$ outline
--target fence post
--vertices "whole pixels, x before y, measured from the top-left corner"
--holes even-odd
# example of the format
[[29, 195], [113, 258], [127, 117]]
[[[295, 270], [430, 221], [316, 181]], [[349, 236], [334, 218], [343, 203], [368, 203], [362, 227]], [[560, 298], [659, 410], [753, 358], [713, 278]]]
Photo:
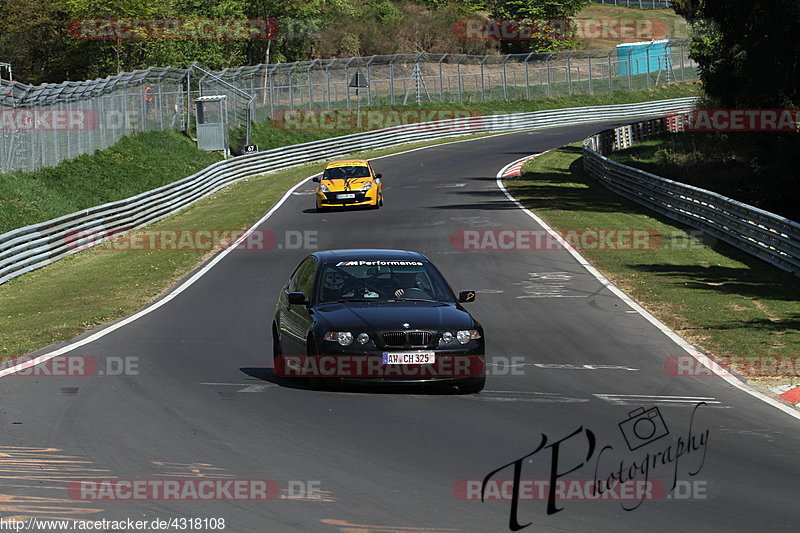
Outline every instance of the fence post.
[[290, 109], [294, 109], [294, 101], [293, 80], [294, 66], [297, 64], [294, 62], [289, 64], [291, 65], [287, 71], [287, 75], [289, 91], [289, 103]]
[[160, 131], [164, 131], [164, 120], [163, 97], [163, 93], [162, 89], [163, 81], [163, 74], [158, 83], [158, 110], [160, 118]]
[[190, 81], [193, 64], [186, 72], [186, 107], [187, 111], [185, 117], [186, 122], [184, 131], [189, 134], [191, 130], [191, 118], [193, 110], [192, 109], [193, 104], [191, 96], [191, 88]]
[[485, 62], [488, 58], [488, 56], [484, 56], [480, 63], [481, 88], [481, 97], [482, 101], [486, 101], [485, 95], [485, 91], [484, 68], [484, 64]]
[[551, 84], [552, 86], [551, 74], [550, 61], [553, 55], [552, 53], [547, 56], [546, 62], [547, 85], [547, 95], [549, 98], [552, 94], [552, 89]]
[[684, 63], [685, 51], [685, 47], [684, 43], [681, 43], [680, 61], [681, 65], [681, 80], [685, 82], [685, 72]]
[[346, 100], [346, 109], [349, 110], [351, 109], [351, 105], [350, 98], [348, 69], [350, 64], [355, 58], [351, 58], [345, 63], [344, 70], [344, 81]]
[[389, 63], [390, 90], [390, 101], [392, 106], [395, 105], [395, 91], [394, 87], [395, 83], [394, 76], [394, 62], [397, 58], [397, 54], [394, 54], [390, 60]]
[[280, 63], [276, 63], [268, 72], [269, 80], [269, 88], [270, 110], [270, 116], [275, 118], [275, 102], [274, 81], [275, 71], [279, 68]]
[[632, 90], [632, 70], [631, 59], [632, 49], [629, 49], [628, 54], [628, 80], [629, 90]]
[[531, 51], [525, 59], [524, 63], [525, 67], [526, 92], [526, 99], [530, 99], [530, 92], [529, 71], [529, 66], [528, 62], [530, 58], [533, 54]]
[[327, 109], [331, 111], [332, 107], [331, 103], [332, 101], [331, 97], [330, 84], [330, 76], [329, 71], [330, 67], [333, 63], [332, 61], [327, 64], [325, 68], [326, 84], [326, 91]]
[[508, 101], [507, 80], [507, 62], [510, 56], [506, 55], [503, 61], [502, 66], [502, 77], [503, 85], [504, 101]]
[[370, 65], [374, 60], [376, 56], [372, 55], [366, 64], [367, 74], [367, 80], [368, 86], [366, 87], [368, 99], [367, 97], [367, 106], [371, 105], [372, 80]]
[[463, 104], [463, 90], [461, 73], [460, 66], [461, 61], [463, 58], [463, 56], [460, 56], [456, 64], [457, 70], [458, 92], [459, 102]]
[[442, 64], [444, 60], [448, 54], [445, 52], [438, 62], [439, 78], [439, 86], [440, 102], [444, 102], [444, 95], [443, 86], [444, 82], [443, 75], [443, 68]]
[[309, 66], [307, 70], [308, 88], [308, 100], [309, 98], [308, 106], [309, 110], [313, 108], [313, 93], [312, 76], [311, 72], [313, 67], [319, 60], [318, 59], [310, 62]]
[[571, 63], [571, 59], [574, 52], [569, 52], [567, 56], [567, 65], [566, 69], [568, 90], [568, 94], [573, 94], [572, 86]]

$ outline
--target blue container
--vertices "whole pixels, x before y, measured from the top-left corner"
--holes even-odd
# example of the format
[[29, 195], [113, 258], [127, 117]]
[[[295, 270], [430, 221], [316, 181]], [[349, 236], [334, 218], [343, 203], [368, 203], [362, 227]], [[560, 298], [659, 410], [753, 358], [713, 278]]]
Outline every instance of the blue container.
[[668, 39], [643, 42], [621, 44], [616, 46], [619, 75], [624, 76], [650, 73], [671, 69], [671, 52], [670, 43]]

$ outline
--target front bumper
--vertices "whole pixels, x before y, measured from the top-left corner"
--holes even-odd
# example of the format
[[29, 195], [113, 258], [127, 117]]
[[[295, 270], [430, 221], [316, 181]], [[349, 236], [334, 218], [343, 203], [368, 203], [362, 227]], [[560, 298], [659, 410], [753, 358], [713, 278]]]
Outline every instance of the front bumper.
[[[377, 187], [373, 187], [366, 191], [334, 191], [323, 193], [318, 188], [315, 194], [317, 207], [344, 207], [349, 206], [378, 205], [378, 194]], [[352, 194], [354, 198], [338, 198], [339, 195], [349, 195]]]
[[[275, 371], [277, 375], [300, 378], [312, 378], [331, 383], [416, 384], [438, 384], [463, 385], [485, 377], [485, 359], [483, 345], [476, 342], [447, 349], [409, 349], [373, 348], [360, 350], [353, 346], [343, 347], [335, 343], [325, 342], [323, 346], [318, 346], [318, 352], [324, 355], [298, 356], [281, 356], [280, 360], [275, 360]], [[409, 364], [387, 364], [383, 362], [383, 353], [432, 354], [434, 359], [432, 363]]]

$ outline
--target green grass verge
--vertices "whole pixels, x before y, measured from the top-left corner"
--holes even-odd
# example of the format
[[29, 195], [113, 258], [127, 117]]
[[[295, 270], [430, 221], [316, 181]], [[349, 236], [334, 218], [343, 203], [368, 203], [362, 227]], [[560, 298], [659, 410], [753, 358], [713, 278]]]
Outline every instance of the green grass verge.
[[525, 165], [522, 177], [506, 181], [509, 191], [527, 207], [533, 210], [554, 228], [650, 229], [665, 236], [664, 244], [656, 249], [635, 251], [585, 250], [580, 252], [621, 288], [679, 334], [716, 356], [797, 356], [800, 352], [800, 312], [796, 303], [800, 298], [800, 280], [721, 242], [705, 244], [690, 234], [692, 230], [659, 216], [610, 192], [584, 173], [580, 145], [574, 144], [545, 154]]
[[[205, 251], [110, 251], [99, 246], [78, 253], [0, 285], [0, 359], [14, 357], [48, 345], [70, 339], [91, 328], [129, 315], [152, 301], [210, 256]], [[318, 162], [298, 167], [242, 180], [149, 227], [153, 230], [244, 229], [250, 226], [278, 200], [286, 190], [302, 179], [321, 170], [324, 163]], [[413, 148], [443, 143], [450, 139], [413, 144], [354, 155], [371, 158]], [[481, 137], [486, 135], [474, 135], [461, 138]]]
[[134, 134], [123, 138], [109, 149], [98, 151], [91, 155], [85, 154], [54, 167], [41, 169], [32, 173], [14, 172], [0, 175], [0, 233], [112, 201], [122, 199], [164, 185], [195, 173], [221, 159], [219, 154], [199, 151], [191, 140], [178, 132], [166, 131]]

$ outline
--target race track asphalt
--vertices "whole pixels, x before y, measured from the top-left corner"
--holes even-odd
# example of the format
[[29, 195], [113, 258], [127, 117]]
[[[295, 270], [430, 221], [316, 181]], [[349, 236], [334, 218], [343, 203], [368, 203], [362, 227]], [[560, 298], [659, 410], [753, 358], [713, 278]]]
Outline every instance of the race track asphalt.
[[[535, 451], [545, 436], [547, 446], [520, 462], [523, 480], [549, 480], [556, 450], [557, 470], [572, 480], [606, 480], [614, 472], [646, 464], [658, 499], [633, 500], [576, 501], [580, 494], [562, 494], [548, 515], [548, 501], [521, 500], [516, 515], [526, 531], [793, 531], [800, 520], [795, 488], [800, 476], [798, 420], [714, 377], [676, 377], [665, 370], [665, 360], [686, 352], [602, 284], [565, 251], [496, 250], [464, 251], [450, 242], [455, 231], [475, 229], [538, 229], [534, 221], [505, 197], [495, 182], [498, 170], [515, 159], [583, 139], [605, 126], [594, 124], [498, 136], [437, 146], [372, 161], [384, 178], [385, 206], [380, 210], [315, 213], [311, 181], [302, 184], [259, 229], [273, 231], [281, 248], [233, 251], [174, 299], [150, 313], [70, 353], [92, 356], [106, 372], [117, 361], [136, 361], [132, 375], [0, 378], [0, 469], [0, 516], [147, 520], [180, 517], [221, 517], [232, 532], [507, 532], [511, 501], [464, 501], [462, 487], [473, 487], [491, 472]], [[308, 250], [292, 246], [297, 235], [312, 239], [310, 248], [395, 248], [422, 251], [440, 268], [454, 289], [477, 289], [479, 298], [467, 308], [484, 325], [490, 376], [481, 395], [458, 395], [448, 391], [355, 389], [316, 391], [272, 375], [270, 325], [279, 289]], [[96, 501], [75, 499], [65, 488], [79, 479], [160, 479], [183, 478], [272, 479], [282, 488], [281, 496], [269, 501]], [[638, 407], [659, 410], [669, 434], [631, 451], [619, 426]], [[512, 466], [497, 473], [492, 480], [513, 479]]]

